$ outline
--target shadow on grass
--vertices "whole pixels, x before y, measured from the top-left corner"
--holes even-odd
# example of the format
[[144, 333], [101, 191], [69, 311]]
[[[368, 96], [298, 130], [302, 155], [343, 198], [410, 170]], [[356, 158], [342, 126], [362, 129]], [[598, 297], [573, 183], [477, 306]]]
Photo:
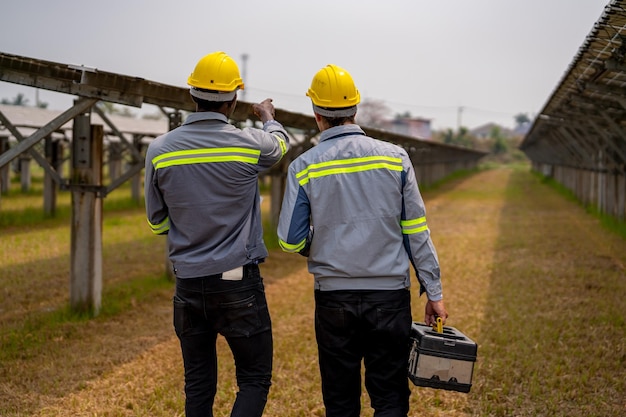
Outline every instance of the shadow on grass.
[[626, 303], [623, 296], [626, 292], [626, 242], [602, 228], [599, 221], [574, 202], [557, 193], [529, 172], [517, 170], [512, 172], [506, 190], [506, 203], [501, 212], [499, 232], [484, 321], [481, 326], [479, 346], [479, 362], [476, 369], [471, 408], [476, 415], [504, 416], [521, 415], [605, 416], [623, 414], [625, 409], [626, 388], [623, 371], [626, 365]]

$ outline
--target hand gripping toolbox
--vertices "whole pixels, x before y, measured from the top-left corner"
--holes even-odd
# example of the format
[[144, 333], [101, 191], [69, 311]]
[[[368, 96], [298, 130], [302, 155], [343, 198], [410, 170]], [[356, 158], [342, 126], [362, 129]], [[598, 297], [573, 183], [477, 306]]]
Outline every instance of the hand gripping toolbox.
[[413, 322], [411, 327], [410, 346], [411, 347], [408, 368], [409, 379], [417, 386], [421, 386], [463, 392], [470, 392], [474, 364], [476, 360], [477, 344], [453, 327], [443, 326], [443, 332], [439, 333], [426, 324]]

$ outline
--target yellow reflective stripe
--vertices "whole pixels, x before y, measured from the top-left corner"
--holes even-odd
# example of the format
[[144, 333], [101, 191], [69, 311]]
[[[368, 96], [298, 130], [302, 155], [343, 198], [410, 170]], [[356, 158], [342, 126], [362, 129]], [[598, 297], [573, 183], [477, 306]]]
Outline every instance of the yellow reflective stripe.
[[260, 155], [260, 150], [256, 150], [252, 149], [235, 147], [227, 147], [225, 148], [209, 148], [186, 150], [177, 151], [161, 154], [152, 159], [152, 163], [155, 169], [176, 165], [181, 165], [216, 162], [241, 162], [254, 164], [258, 163]]
[[158, 224], [152, 224], [148, 219], [148, 223], [154, 234], [162, 234], [167, 231], [169, 230], [169, 217], [162, 222]]
[[306, 243], [306, 238], [300, 242], [296, 244], [290, 244], [284, 241], [279, 239], [279, 244], [283, 251], [288, 252], [299, 252], [305, 247]]
[[353, 158], [323, 162], [309, 165], [307, 168], [297, 173], [296, 177], [300, 185], [304, 185], [312, 178], [316, 178], [330, 175], [359, 172], [378, 169], [387, 169], [397, 171], [403, 171], [402, 162], [401, 158], [382, 156], [372, 156], [368, 157]]
[[280, 148], [281, 148], [281, 155], [283, 156], [285, 155], [287, 151], [287, 147], [284, 139], [279, 135], [273, 134], [274, 137], [278, 140]]
[[401, 220], [400, 224], [402, 229], [402, 234], [413, 234], [421, 232], [428, 230], [428, 226], [427, 226], [425, 217], [420, 217], [420, 218], [408, 220]]

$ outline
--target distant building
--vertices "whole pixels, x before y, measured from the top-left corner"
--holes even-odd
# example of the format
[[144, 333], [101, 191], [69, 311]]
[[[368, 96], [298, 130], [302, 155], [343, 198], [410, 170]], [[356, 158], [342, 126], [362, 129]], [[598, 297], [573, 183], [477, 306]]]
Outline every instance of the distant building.
[[472, 136], [478, 139], [487, 139], [491, 137], [491, 133], [494, 128], [498, 128], [501, 134], [506, 138], [511, 138], [517, 135], [513, 130], [506, 128], [495, 123], [490, 122], [470, 130], [469, 133]]
[[394, 119], [384, 121], [384, 125], [383, 128], [394, 133], [430, 140], [432, 138], [431, 129], [431, 120], [417, 117], [397, 117]]

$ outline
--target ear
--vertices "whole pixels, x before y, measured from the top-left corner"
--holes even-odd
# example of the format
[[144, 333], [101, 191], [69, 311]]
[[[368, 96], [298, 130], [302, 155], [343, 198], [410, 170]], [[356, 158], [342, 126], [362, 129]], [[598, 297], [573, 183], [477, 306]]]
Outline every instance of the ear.
[[222, 108], [227, 117], [230, 117], [234, 111], [235, 108], [237, 103], [237, 97], [235, 96], [236, 97], [232, 100], [228, 102], [224, 102]]

